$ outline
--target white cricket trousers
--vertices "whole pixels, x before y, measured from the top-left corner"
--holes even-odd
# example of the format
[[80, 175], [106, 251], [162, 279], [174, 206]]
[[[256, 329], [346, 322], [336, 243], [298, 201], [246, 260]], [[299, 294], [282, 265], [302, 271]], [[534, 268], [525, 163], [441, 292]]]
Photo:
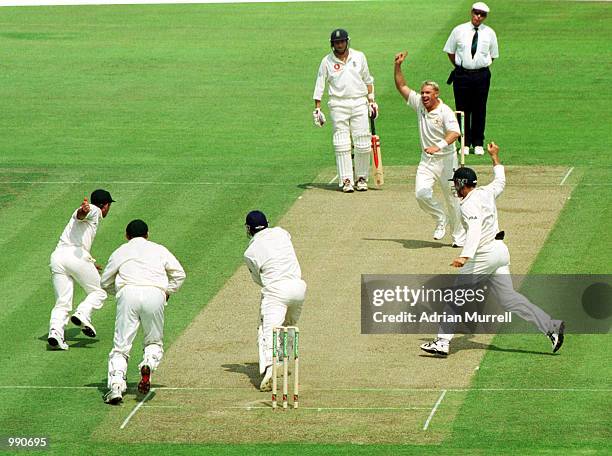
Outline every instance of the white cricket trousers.
[[[495, 294], [498, 303], [505, 309], [532, 323], [543, 333], [551, 332], [557, 329], [560, 321], [551, 319], [549, 315], [540, 308], [532, 303], [523, 295], [515, 291], [512, 282], [509, 269], [510, 257], [506, 244], [501, 240], [494, 241], [478, 249], [475, 256], [467, 261], [461, 270], [461, 274], [456, 281], [458, 285], [471, 283], [475, 280], [488, 276], [491, 291]], [[438, 337], [449, 340], [453, 339], [453, 334], [446, 333], [441, 326]]]
[[99, 271], [95, 268], [94, 260], [89, 252], [80, 247], [58, 247], [52, 254], [50, 260], [50, 267], [52, 275], [52, 281], [56, 298], [55, 305], [51, 312], [50, 329], [55, 329], [63, 336], [65, 327], [68, 321], [69, 315], [73, 305], [74, 280], [86, 291], [87, 295], [83, 301], [78, 305], [77, 310], [90, 320], [93, 310], [101, 309], [108, 294], [101, 288]]
[[351, 154], [351, 145], [354, 145], [355, 159], [355, 174], [359, 177], [363, 177], [367, 180], [369, 174], [371, 150], [371, 135], [368, 122], [368, 103], [366, 98], [362, 97], [349, 99], [332, 97], [328, 102], [333, 128], [333, 135], [332, 140], [336, 156], [336, 161], [340, 187], [345, 179], [349, 179], [352, 184], [355, 182]]
[[292, 326], [297, 325], [302, 309], [306, 291], [306, 283], [302, 280], [282, 280], [274, 283], [262, 289], [262, 297], [260, 309], [260, 324], [258, 334], [259, 366], [260, 374], [264, 374], [265, 368], [272, 365], [272, 331], [274, 327], [281, 326]]
[[134, 339], [141, 323], [144, 335], [144, 352], [143, 361], [139, 364], [139, 368], [146, 363], [153, 371], [157, 368], [163, 356], [164, 309], [166, 302], [166, 295], [160, 288], [149, 286], [135, 286], [129, 285], [123, 287], [117, 294], [117, 306], [113, 349], [109, 352], [108, 375], [108, 388], [113, 384], [121, 385], [123, 392], [126, 388], [127, 366]]
[[[457, 157], [455, 153], [447, 155], [429, 155], [422, 157], [417, 169], [415, 185], [415, 195], [420, 208], [434, 219], [439, 224], [449, 224], [452, 234], [453, 243], [463, 246], [465, 239], [466, 233], [461, 221], [459, 199], [454, 195], [452, 185], [449, 181], [458, 165]], [[434, 198], [434, 184], [438, 182], [447, 208]]]

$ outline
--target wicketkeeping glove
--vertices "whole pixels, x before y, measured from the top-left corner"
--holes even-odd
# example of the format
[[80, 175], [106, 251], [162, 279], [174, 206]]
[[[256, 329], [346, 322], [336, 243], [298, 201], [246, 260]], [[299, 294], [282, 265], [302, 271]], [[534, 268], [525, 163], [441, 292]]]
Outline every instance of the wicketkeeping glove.
[[373, 120], [377, 119], [379, 113], [379, 109], [377, 103], [375, 102], [371, 102], [368, 107], [369, 111], [369, 117], [373, 119]]
[[315, 126], [319, 127], [323, 127], [326, 121], [325, 115], [323, 113], [320, 108], [318, 108], [313, 111], [313, 121]]

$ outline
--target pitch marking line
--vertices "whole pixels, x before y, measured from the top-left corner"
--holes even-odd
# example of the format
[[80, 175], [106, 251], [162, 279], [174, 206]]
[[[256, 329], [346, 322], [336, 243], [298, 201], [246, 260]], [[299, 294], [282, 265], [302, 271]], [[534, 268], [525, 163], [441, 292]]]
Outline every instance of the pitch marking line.
[[[598, 392], [607, 393], [612, 392], [612, 388], [447, 388], [442, 389], [440, 388], [307, 388], [306, 391], [369, 392], [438, 392], [442, 391], [451, 392]], [[161, 386], [150, 390], [163, 391], [220, 391], [241, 390], [258, 392], [251, 387], [165, 387]], [[98, 390], [99, 386], [57, 386], [35, 385], [0, 385], [0, 390], [19, 389], [46, 389], [69, 390], [94, 389]]]
[[572, 172], [573, 172], [574, 168], [575, 167], [570, 167], [563, 178], [559, 184], [559, 186], [563, 186], [566, 181]]
[[[320, 412], [335, 411], [344, 411], [365, 412], [388, 411], [397, 411], [420, 410], [429, 410], [429, 407], [308, 407], [300, 406], [298, 410], [304, 410]], [[269, 410], [272, 408], [268, 406], [246, 406], [242, 407], [226, 407], [226, 409], [232, 409], [249, 411], [253, 410], [264, 409]]]
[[337, 173], [328, 183], [329, 184], [333, 184], [336, 180], [337, 178], [338, 180], [339, 176]]
[[144, 403], [151, 395], [155, 390], [155, 388], [152, 388], [142, 399], [135, 407], [127, 417], [124, 421], [120, 427], [121, 430], [125, 428], [131, 419], [142, 406]]
[[439, 397], [431, 411], [424, 425], [423, 430], [427, 430], [432, 419], [434, 415], [442, 401], [447, 391], [443, 389]]

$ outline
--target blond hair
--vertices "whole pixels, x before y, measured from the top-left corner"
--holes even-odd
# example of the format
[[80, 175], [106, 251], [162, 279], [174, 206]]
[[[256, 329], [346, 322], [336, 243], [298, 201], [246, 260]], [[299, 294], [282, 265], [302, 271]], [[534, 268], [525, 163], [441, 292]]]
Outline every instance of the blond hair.
[[422, 90], [424, 86], [429, 86], [433, 87], [435, 91], [439, 93], [440, 89], [438, 83], [434, 82], [436, 81], [427, 80], [423, 82], [421, 86], [421, 90]]

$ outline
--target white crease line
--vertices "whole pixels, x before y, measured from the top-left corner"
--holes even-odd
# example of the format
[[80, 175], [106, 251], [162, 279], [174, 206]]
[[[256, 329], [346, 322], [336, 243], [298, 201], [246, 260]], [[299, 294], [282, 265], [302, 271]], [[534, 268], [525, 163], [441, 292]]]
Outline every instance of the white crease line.
[[570, 167], [563, 178], [559, 184], [559, 186], [563, 186], [567, 179], [573, 171], [574, 169], [574, 167]]
[[[429, 410], [429, 407], [306, 407], [300, 406], [299, 409], [302, 410], [311, 410], [319, 412], [326, 411], [395, 411], [418, 410]], [[244, 410], [248, 411], [256, 409], [272, 409], [268, 406], [244, 406], [242, 407], [224, 407], [228, 409], [233, 409]]]
[[[612, 392], [612, 388], [447, 388], [369, 388], [366, 387], [362, 388], [306, 388], [306, 391], [369, 392], [438, 392], [442, 391], [453, 392], [557, 392]], [[244, 387], [155, 387], [156, 391], [218, 391], [241, 390], [258, 392], [252, 387], [246, 386]], [[99, 386], [58, 386], [36, 385], [0, 385], [0, 389], [39, 389], [43, 390], [47, 389], [66, 390], [99, 389]]]
[[332, 179], [332, 180], [329, 181], [328, 184], [331, 184], [335, 182], [337, 178], [338, 180], [339, 176], [337, 173]]
[[[212, 182], [208, 181], [198, 182], [176, 182], [142, 181], [105, 181], [102, 183], [109, 185], [192, 185], [201, 186], [224, 185], [229, 185], [233, 186], [242, 185], [265, 186], [295, 186], [295, 183], [259, 182]], [[0, 181], [0, 184], [21, 184], [34, 185], [38, 184], [43, 185], [76, 185], [99, 184], [103, 181]]]
[[128, 416], [124, 421], [120, 427], [121, 430], [125, 428], [129, 422], [130, 420], [135, 414], [142, 406], [144, 403], [151, 395], [155, 390], [153, 387], [146, 395], [145, 395], [143, 399], [139, 402]]
[[432, 419], [435, 413], [443, 399], [446, 393], [446, 390], [442, 390], [442, 392], [439, 397], [432, 410], [424, 425], [423, 430], [427, 430]]

